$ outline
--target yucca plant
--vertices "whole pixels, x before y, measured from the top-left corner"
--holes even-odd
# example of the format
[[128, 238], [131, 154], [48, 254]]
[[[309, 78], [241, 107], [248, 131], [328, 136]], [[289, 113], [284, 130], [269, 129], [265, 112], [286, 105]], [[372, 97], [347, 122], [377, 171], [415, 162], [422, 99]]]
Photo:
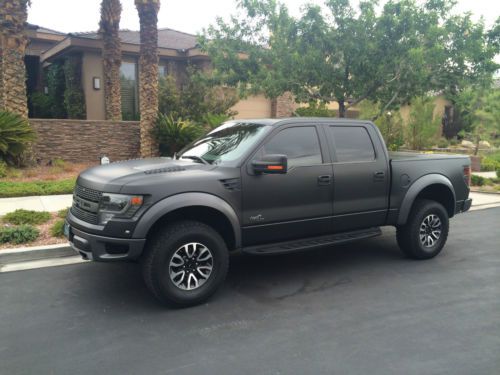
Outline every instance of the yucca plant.
[[166, 115], [159, 113], [157, 121], [153, 131], [153, 135], [159, 144], [160, 146], [160, 151], [161, 155], [172, 155], [182, 149], [186, 145], [198, 137], [203, 133], [203, 129], [188, 120], [184, 120], [181, 118], [175, 118], [171, 115]]
[[34, 141], [37, 136], [26, 119], [14, 113], [4, 111], [0, 111], [0, 158], [8, 162], [16, 161], [17, 159], [26, 148], [30, 142]]

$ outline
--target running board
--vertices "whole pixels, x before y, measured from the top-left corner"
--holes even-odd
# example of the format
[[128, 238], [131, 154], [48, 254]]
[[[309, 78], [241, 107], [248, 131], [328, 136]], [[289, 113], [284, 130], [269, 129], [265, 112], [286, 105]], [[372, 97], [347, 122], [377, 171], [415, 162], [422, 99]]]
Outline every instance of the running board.
[[246, 247], [242, 248], [243, 252], [256, 255], [279, 254], [287, 253], [312, 249], [326, 246], [339, 244], [374, 237], [382, 234], [379, 226], [367, 229], [359, 230], [329, 235], [276, 243]]

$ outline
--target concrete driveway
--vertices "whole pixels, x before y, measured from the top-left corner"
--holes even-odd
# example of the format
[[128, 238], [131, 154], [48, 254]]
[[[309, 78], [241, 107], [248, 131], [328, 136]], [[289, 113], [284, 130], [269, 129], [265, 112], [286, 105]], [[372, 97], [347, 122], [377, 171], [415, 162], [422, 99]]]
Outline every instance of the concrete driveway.
[[161, 307], [152, 299], [143, 284], [138, 268], [132, 264], [110, 265], [93, 263], [0, 274], [0, 373], [5, 374], [298, 374], [489, 374], [499, 374], [500, 365], [500, 207], [460, 215], [453, 219], [448, 244], [441, 255], [431, 261], [414, 261], [403, 258], [396, 246], [392, 230], [384, 230], [384, 236], [357, 243], [307, 253], [275, 257], [233, 257], [225, 288], [207, 304], [184, 310], [168, 310]]

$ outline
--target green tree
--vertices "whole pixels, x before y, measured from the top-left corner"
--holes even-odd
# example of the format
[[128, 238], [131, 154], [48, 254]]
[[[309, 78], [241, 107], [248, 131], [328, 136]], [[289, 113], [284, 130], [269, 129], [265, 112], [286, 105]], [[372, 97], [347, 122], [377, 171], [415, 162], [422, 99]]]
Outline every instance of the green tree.
[[359, 104], [360, 112], [360, 118], [371, 120], [375, 117], [377, 117], [374, 122], [379, 129], [385, 141], [387, 148], [392, 151], [398, 150], [404, 143], [404, 132], [403, 121], [400, 112], [397, 110], [386, 111], [382, 113], [379, 104], [365, 100]]
[[430, 97], [418, 97], [411, 102], [411, 108], [409, 121], [406, 128], [406, 139], [408, 147], [414, 150], [421, 150], [432, 145], [438, 139], [441, 134], [440, 119], [434, 117], [434, 112], [435, 106]]
[[[238, 96], [236, 90], [215, 85], [210, 75], [193, 67], [188, 67], [186, 77], [180, 86], [171, 75], [164, 78], [160, 79], [159, 88], [159, 111], [164, 114], [169, 115], [175, 118], [180, 118], [193, 121], [200, 124], [213, 125], [214, 116], [227, 119], [236, 113], [230, 109], [238, 102]], [[207, 115], [213, 115], [211, 118], [207, 120]]]
[[412, 0], [390, 0], [378, 11], [374, 0], [361, 1], [358, 8], [354, 8], [349, 0], [325, 0], [325, 9], [312, 5], [305, 6], [299, 18], [291, 16], [286, 6], [277, 0], [239, 0], [238, 4], [243, 16], [233, 16], [228, 23], [219, 18], [216, 24], [209, 27], [200, 39], [201, 46], [211, 56], [218, 79], [225, 84], [239, 88], [244, 93], [264, 92], [268, 97], [275, 98], [286, 92], [292, 92], [298, 102], [339, 102], [339, 117], [344, 117], [348, 109], [366, 99], [380, 103], [380, 111], [377, 116], [392, 108], [431, 91], [457, 92], [466, 82], [488, 78], [499, 66], [492, 61], [499, 48], [497, 28], [486, 30], [481, 22], [474, 24], [469, 14], [452, 16], [453, 1], [447, 0], [428, 0], [422, 3]]

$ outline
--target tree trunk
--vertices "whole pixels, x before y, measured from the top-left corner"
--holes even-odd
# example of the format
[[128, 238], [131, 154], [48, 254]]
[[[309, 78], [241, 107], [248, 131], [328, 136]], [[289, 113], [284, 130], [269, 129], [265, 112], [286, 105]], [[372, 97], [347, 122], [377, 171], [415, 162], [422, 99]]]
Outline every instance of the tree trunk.
[[122, 119], [121, 108], [121, 92], [120, 77], [121, 55], [121, 43], [119, 33], [119, 26], [122, 8], [119, 0], [102, 0], [101, 7], [101, 17], [99, 33], [103, 41], [103, 66], [105, 102], [105, 115], [107, 120], [119, 121]]
[[339, 105], [338, 113], [338, 117], [341, 118], [345, 118], [346, 114], [346, 109], [344, 100], [338, 100], [338, 107]]
[[160, 0], [135, 0], [140, 20], [140, 40], [139, 79], [140, 119], [140, 147], [141, 157], [148, 157], [157, 156], [159, 152], [158, 144], [151, 133], [157, 119], [158, 105], [158, 56], [157, 45], [158, 43], [157, 16], [160, 6]]
[[27, 39], [24, 28], [27, 17], [27, 0], [4, 0], [0, 3], [1, 13], [0, 12], [1, 61], [0, 76], [2, 81], [0, 84], [0, 102], [2, 109], [16, 113], [25, 118], [28, 118], [28, 113], [26, 87], [26, 70], [24, 60]]

